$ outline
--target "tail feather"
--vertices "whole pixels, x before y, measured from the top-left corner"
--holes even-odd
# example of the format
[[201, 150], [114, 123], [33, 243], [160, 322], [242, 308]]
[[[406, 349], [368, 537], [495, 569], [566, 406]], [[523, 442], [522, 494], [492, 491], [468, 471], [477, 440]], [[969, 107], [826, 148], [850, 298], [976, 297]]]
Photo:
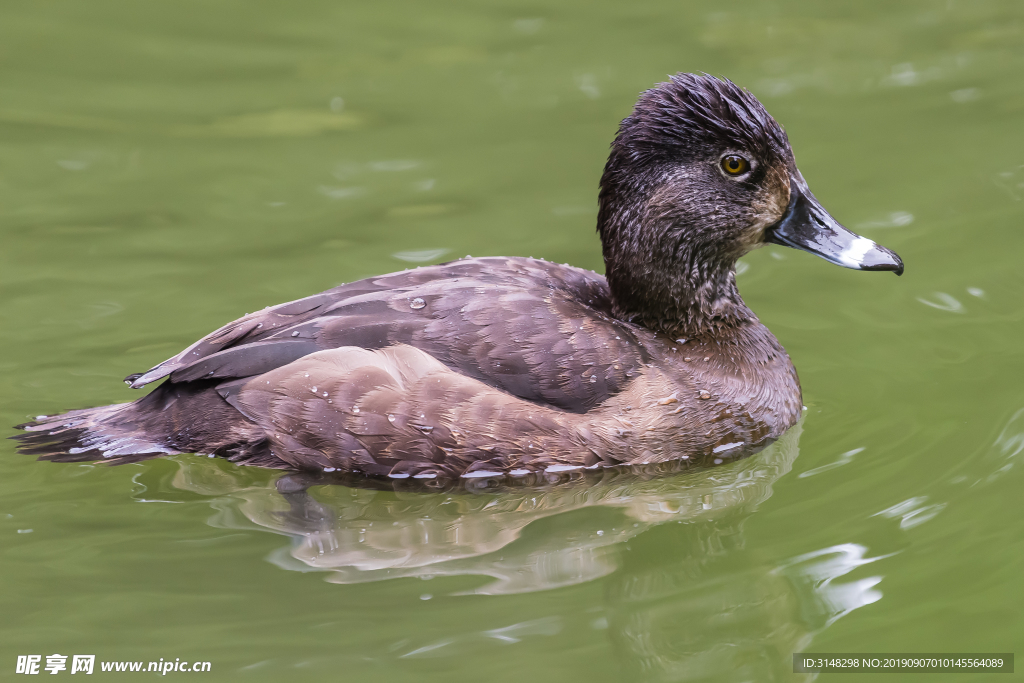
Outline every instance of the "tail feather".
[[246, 418], [217, 392], [217, 382], [165, 383], [135, 402], [76, 410], [53, 416], [41, 416], [33, 421], [18, 426], [26, 432], [10, 438], [20, 441], [19, 452], [38, 456], [40, 460], [59, 462], [102, 461], [111, 464], [130, 463], [170, 454], [199, 453], [223, 457], [233, 462], [275, 468], [290, 468], [289, 464], [272, 454], [264, 430]]
[[25, 454], [38, 456], [39, 460], [58, 462], [83, 462], [101, 460], [110, 464], [122, 464], [144, 460], [163, 455], [181, 453], [179, 451], [139, 435], [137, 428], [130, 420], [125, 420], [125, 413], [135, 404], [119, 404], [78, 410], [54, 416], [40, 416], [36, 420], [16, 426], [27, 432], [10, 438], [19, 442], [19, 451]]

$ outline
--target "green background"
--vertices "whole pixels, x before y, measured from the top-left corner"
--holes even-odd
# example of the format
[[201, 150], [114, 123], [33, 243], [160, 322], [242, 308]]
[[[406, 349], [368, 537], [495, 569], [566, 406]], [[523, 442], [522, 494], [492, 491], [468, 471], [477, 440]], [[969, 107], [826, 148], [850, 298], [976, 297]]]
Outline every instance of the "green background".
[[[276, 474], [186, 455], [122, 467], [38, 463], [0, 443], [0, 677], [13, 677], [17, 654], [94, 654], [101, 660], [211, 660], [206, 680], [480, 681], [792, 681], [792, 652], [1021, 652], [1024, 606], [1021, 486], [1024, 445], [1024, 224], [1024, 8], [1016, 1], [699, 2], [152, 2], [7, 0], [0, 11], [0, 426], [61, 410], [135, 399], [120, 378], [148, 368], [238, 315], [367, 276], [470, 254], [535, 256], [601, 270], [595, 191], [609, 142], [640, 91], [680, 70], [722, 74], [754, 92], [786, 128], [804, 175], [823, 204], [841, 223], [897, 251], [907, 264], [904, 277], [843, 270], [803, 253], [771, 247], [745, 257], [738, 280], [743, 296], [789, 351], [801, 375], [808, 412], [800, 428], [766, 454], [704, 474], [531, 493], [426, 495], [333, 488], [287, 502], [273, 491]], [[942, 681], [987, 680], [985, 675], [943, 674]]]

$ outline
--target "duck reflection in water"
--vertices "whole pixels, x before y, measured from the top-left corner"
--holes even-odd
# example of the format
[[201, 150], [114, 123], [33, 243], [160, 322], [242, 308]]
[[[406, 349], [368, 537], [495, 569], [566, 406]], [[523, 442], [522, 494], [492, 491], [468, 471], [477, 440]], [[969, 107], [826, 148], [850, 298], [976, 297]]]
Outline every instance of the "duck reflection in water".
[[[485, 480], [463, 480], [458, 489], [432, 493], [402, 489], [411, 481], [377, 482], [363, 478], [354, 481], [366, 489], [290, 474], [278, 479], [276, 486], [238, 484], [244, 474], [212, 461], [185, 459], [173, 480], [174, 487], [217, 497], [213, 526], [259, 528], [291, 536], [292, 544], [271, 554], [269, 560], [284, 569], [325, 572], [330, 583], [353, 584], [401, 578], [464, 577], [454, 595], [509, 595], [562, 588], [603, 579], [606, 599], [597, 614], [621, 661], [638, 679], [697, 680], [723, 672], [746, 673], [735, 680], [792, 680], [791, 655], [807, 644], [813, 633], [843, 613], [878, 598], [872, 583], [830, 587], [828, 582], [865, 562], [856, 550], [827, 550], [814, 557], [798, 557], [784, 567], [771, 566], [745, 552], [744, 522], [772, 493], [774, 483], [790, 471], [798, 452], [799, 425], [761, 453], [726, 466], [669, 475], [653, 469], [595, 473], [565, 472], [547, 486], [493, 487]], [[493, 609], [485, 602], [463, 603], [459, 629], [493, 630]], [[581, 615], [566, 615], [546, 626], [553, 633]], [[431, 642], [398, 654], [415, 657]], [[578, 628], [593, 628], [593, 613]], [[458, 634], [443, 638], [458, 643]]]
[[[686, 461], [626, 469], [548, 473], [535, 486], [504, 486], [504, 479], [460, 479], [456, 488], [436, 493], [424, 493], [421, 482], [296, 473], [279, 477], [274, 488], [262, 486], [233, 490], [231, 472], [207, 463], [183, 464], [174, 481], [175, 487], [205, 494], [228, 493], [244, 516], [261, 527], [293, 536], [290, 560], [278, 559], [280, 565], [331, 571], [330, 582], [355, 583], [402, 577], [436, 577], [448, 575], [480, 575], [494, 580], [467, 592], [478, 594], [503, 594], [538, 591], [592, 580], [614, 572], [619, 564], [614, 548], [653, 526], [675, 521], [700, 522], [750, 510], [771, 495], [772, 484], [792, 467], [799, 428], [759, 454], [728, 467], [671, 474], [670, 469], [686, 467]], [[545, 535], [523, 537], [523, 529], [540, 520], [584, 509], [594, 513], [565, 525], [547, 525]]]

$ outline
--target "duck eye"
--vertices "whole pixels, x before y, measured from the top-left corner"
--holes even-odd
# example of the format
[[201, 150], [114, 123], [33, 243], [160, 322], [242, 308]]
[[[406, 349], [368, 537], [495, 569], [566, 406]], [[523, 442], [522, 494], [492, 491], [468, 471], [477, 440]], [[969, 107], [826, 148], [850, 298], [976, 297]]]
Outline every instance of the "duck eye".
[[721, 159], [721, 167], [726, 174], [732, 176], [738, 176], [744, 174], [749, 170], [750, 166], [749, 162], [741, 156], [735, 155], [727, 155]]

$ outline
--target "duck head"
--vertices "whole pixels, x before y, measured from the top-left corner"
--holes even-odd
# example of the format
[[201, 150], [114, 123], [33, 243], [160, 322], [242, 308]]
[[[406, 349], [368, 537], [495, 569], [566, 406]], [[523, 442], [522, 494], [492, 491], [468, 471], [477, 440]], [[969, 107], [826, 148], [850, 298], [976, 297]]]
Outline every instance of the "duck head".
[[840, 266], [860, 270], [889, 270], [901, 275], [904, 266], [897, 254], [843, 227], [818, 203], [797, 167], [786, 133], [754, 96], [729, 81], [705, 75], [679, 74], [641, 95], [631, 115], [622, 121], [602, 177], [598, 223], [615, 314], [672, 334], [699, 335], [756, 318], [743, 303], [734, 284], [736, 259], [769, 242], [810, 252]]

